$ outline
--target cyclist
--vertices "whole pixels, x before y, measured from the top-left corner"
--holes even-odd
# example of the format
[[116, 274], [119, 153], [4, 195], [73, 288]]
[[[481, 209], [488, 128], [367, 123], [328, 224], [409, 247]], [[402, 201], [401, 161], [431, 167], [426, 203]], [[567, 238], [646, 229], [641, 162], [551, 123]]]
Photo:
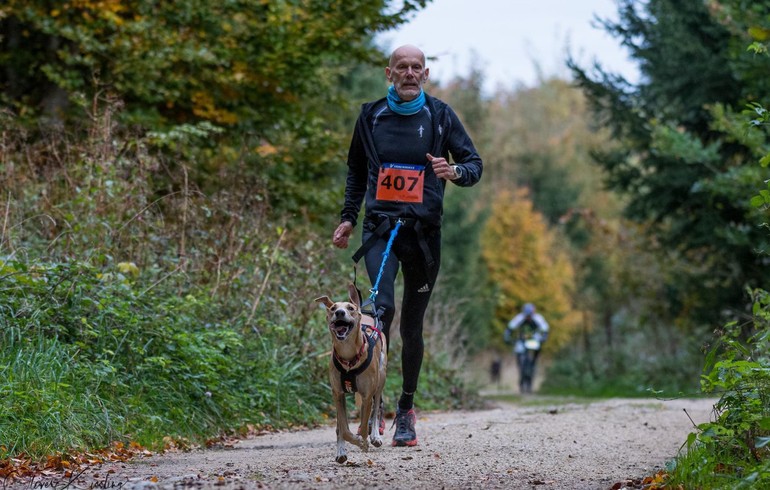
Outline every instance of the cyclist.
[[520, 387], [522, 391], [531, 391], [531, 383], [534, 376], [535, 363], [543, 344], [547, 339], [549, 331], [549, 325], [542, 315], [536, 312], [535, 306], [531, 303], [526, 303], [521, 311], [509, 322], [504, 334], [505, 343], [512, 343], [513, 332], [518, 330], [518, 338], [515, 343], [514, 351], [517, 358], [517, 363], [520, 369]]

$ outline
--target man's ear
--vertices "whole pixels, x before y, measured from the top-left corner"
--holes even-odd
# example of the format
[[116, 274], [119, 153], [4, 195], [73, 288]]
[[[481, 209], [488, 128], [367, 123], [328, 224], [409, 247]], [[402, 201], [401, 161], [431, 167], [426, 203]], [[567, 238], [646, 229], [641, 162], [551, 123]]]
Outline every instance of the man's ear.
[[391, 75], [391, 70], [389, 66], [387, 67], [385, 67], [385, 71], [386, 79], [391, 82], [392, 82]]
[[423, 73], [423, 82], [427, 82], [429, 78], [429, 68], [425, 68], [425, 69]]

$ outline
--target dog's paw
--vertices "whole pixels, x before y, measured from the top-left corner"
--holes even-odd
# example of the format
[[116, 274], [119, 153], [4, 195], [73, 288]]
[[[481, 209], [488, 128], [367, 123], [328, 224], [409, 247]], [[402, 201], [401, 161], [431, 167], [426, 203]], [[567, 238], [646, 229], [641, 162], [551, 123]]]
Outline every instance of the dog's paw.
[[335, 459], [336, 462], [340, 464], [344, 464], [347, 460], [347, 454], [344, 452], [340, 453], [338, 453]]

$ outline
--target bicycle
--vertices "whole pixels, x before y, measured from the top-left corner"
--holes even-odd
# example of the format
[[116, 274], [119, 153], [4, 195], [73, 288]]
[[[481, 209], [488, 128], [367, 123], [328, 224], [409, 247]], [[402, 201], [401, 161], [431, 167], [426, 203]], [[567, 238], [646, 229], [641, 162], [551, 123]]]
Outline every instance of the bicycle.
[[541, 342], [533, 337], [529, 339], [521, 339], [517, 340], [514, 349], [514, 353], [516, 354], [519, 371], [519, 389], [521, 394], [527, 394], [532, 393], [532, 387], [535, 369], [535, 365], [541, 346]]

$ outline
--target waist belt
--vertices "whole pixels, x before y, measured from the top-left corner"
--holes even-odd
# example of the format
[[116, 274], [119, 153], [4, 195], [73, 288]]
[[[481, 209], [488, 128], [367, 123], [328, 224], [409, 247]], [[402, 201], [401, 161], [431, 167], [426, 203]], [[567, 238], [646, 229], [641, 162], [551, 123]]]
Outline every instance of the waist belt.
[[377, 225], [369, 239], [356, 251], [352, 257], [353, 260], [356, 264], [374, 245], [379, 239], [387, 239], [386, 236], [391, 229], [395, 226], [396, 222], [400, 220], [403, 228], [412, 228], [415, 232], [419, 246], [422, 252], [426, 262], [426, 271], [431, 270], [435, 263], [434, 259], [425, 239], [425, 227], [419, 219], [411, 218], [401, 218], [384, 215], [380, 215], [371, 220]]

